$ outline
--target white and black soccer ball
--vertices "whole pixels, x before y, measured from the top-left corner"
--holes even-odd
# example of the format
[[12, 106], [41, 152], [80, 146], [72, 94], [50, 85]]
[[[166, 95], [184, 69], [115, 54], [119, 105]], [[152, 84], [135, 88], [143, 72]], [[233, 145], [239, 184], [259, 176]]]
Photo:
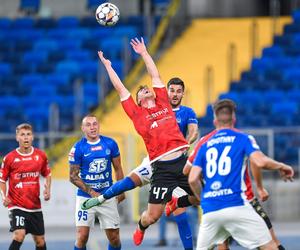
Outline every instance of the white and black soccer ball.
[[115, 25], [118, 21], [120, 17], [120, 13], [118, 7], [115, 5], [111, 3], [104, 3], [100, 5], [99, 5], [97, 9], [96, 8], [95, 16], [98, 23], [104, 26], [111, 26]]

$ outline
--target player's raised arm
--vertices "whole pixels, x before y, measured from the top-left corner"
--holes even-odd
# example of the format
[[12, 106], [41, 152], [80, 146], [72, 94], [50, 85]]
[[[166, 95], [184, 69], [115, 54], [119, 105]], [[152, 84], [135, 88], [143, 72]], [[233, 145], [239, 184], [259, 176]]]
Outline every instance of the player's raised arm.
[[102, 51], [98, 51], [98, 55], [106, 70], [112, 83], [114, 87], [117, 91], [121, 99], [128, 97], [130, 94], [129, 92], [120, 79], [115, 71], [112, 67], [110, 60], [106, 59], [103, 55], [103, 53]]
[[265, 201], [269, 198], [269, 194], [267, 190], [265, 189], [263, 185], [262, 174], [261, 169], [257, 167], [252, 163], [253, 164], [250, 164], [252, 174], [255, 182], [258, 195], [258, 196], [261, 201]]
[[262, 168], [270, 170], [279, 170], [281, 178], [285, 181], [289, 180], [292, 181], [293, 181], [294, 172], [292, 167], [281, 162], [279, 162], [270, 158], [264, 154], [260, 151], [254, 151], [250, 156], [250, 162], [252, 163], [259, 168]]
[[157, 68], [152, 58], [148, 52], [143, 39], [142, 37], [140, 41], [138, 38], [134, 38], [136, 39], [131, 39], [131, 41], [130, 43], [133, 49], [137, 54], [141, 55], [143, 59], [147, 69], [147, 71], [150, 76], [152, 81], [152, 85], [157, 87], [162, 86], [164, 86], [161, 79]]

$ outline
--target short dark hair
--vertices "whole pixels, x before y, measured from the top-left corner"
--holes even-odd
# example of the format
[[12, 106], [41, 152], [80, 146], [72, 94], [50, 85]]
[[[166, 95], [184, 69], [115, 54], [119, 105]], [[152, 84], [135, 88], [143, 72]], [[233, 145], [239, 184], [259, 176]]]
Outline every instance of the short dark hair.
[[31, 125], [27, 123], [21, 123], [23, 124], [19, 124], [16, 128], [16, 134], [22, 129], [29, 130], [33, 132], [33, 130], [32, 125]]
[[148, 88], [148, 86], [146, 85], [141, 85], [137, 88], [139, 89], [136, 91], [136, 103], [140, 106], [141, 105], [138, 99], [138, 93], [142, 90], [146, 88]]
[[236, 105], [233, 100], [227, 99], [221, 99], [223, 100], [218, 100], [214, 105], [213, 103], [213, 108], [214, 114], [217, 120], [222, 123], [225, 124], [231, 123], [232, 121], [233, 115], [235, 114], [236, 110]]
[[178, 85], [182, 86], [183, 92], [185, 88], [184, 82], [180, 79], [181, 78], [176, 77], [172, 78], [168, 81], [167, 86], [168, 89], [170, 86], [171, 85]]

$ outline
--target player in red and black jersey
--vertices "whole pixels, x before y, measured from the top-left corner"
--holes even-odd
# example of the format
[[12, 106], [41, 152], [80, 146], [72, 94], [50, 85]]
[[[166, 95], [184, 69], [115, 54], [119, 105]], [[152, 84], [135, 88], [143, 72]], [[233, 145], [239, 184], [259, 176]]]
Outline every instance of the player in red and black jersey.
[[[41, 176], [45, 177], [45, 188], [43, 193], [45, 201], [50, 199], [51, 173], [46, 155], [43, 151], [32, 146], [33, 138], [33, 133], [31, 125], [24, 123], [16, 127], [16, 139], [20, 146], [6, 155], [3, 160], [0, 170], [0, 187], [3, 206], [8, 207], [10, 222], [10, 231], [13, 232], [13, 240], [8, 250], [16, 250], [20, 249], [26, 234], [29, 233], [33, 235], [37, 250], [46, 250], [46, 244], [44, 236], [45, 233], [43, 216], [41, 208], [40, 193], [40, 184], [39, 180]], [[6, 184], [7, 180], [9, 183], [7, 190]]]
[[164, 209], [165, 203], [171, 199], [172, 191], [178, 186], [185, 190], [187, 193], [192, 194], [187, 181], [187, 177], [183, 175], [182, 171], [186, 161], [185, 151], [190, 147], [181, 132], [177, 124], [175, 115], [169, 102], [167, 91], [165, 85], [163, 84], [154, 62], [148, 52], [144, 43], [143, 39], [140, 40], [136, 38], [131, 40], [131, 46], [137, 54], [141, 55], [152, 81], [153, 91], [146, 86], [141, 86], [136, 94], [136, 103], [111, 66], [111, 62], [104, 57], [102, 52], [99, 52], [99, 56], [107, 71], [111, 81], [120, 96], [123, 108], [133, 123], [137, 131], [143, 139], [148, 152], [153, 171], [151, 182], [151, 187], [147, 211], [143, 212], [137, 229], [134, 234], [134, 241], [136, 245], [141, 244], [146, 228], [157, 221], [163, 213]]

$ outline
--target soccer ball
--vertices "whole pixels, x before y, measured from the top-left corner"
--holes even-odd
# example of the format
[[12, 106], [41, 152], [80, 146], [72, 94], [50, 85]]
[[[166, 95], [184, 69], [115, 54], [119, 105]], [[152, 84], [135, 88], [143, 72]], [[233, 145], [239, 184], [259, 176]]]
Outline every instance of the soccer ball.
[[120, 16], [120, 14], [119, 10], [117, 6], [111, 3], [104, 3], [100, 5], [99, 5], [97, 9], [96, 10], [95, 16], [98, 23], [104, 26], [111, 26], [115, 25], [118, 21]]

